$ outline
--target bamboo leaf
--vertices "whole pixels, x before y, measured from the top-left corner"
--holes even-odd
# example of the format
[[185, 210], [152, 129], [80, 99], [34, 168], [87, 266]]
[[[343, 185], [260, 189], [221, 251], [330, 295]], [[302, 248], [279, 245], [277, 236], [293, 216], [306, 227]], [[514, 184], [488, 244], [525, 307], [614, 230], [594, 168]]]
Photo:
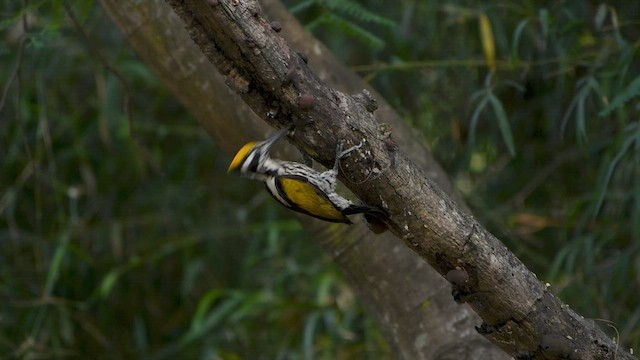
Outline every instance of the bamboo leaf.
[[363, 6], [360, 3], [349, 0], [326, 0], [326, 4], [332, 9], [361, 21], [384, 26], [390, 28], [396, 27], [396, 23], [390, 19], [368, 10]]
[[489, 99], [497, 119], [500, 130], [504, 141], [511, 156], [515, 158], [516, 152], [511, 129], [506, 113], [502, 104], [500, 100], [494, 95], [490, 93]]
[[593, 211], [593, 217], [597, 216], [601, 208], [605, 198], [610, 181], [615, 170], [622, 158], [637, 139], [633, 136], [632, 136], [625, 139], [625, 140], [614, 157], [609, 164], [603, 180], [600, 185], [600, 189], [597, 200], [596, 204]]
[[314, 343], [315, 331], [320, 315], [319, 311], [315, 311], [308, 316], [304, 326], [303, 333], [303, 346], [304, 356], [305, 360], [310, 360], [314, 359]]
[[518, 52], [519, 47], [520, 43], [520, 40], [524, 31], [529, 23], [529, 19], [525, 19], [521, 21], [520, 21], [517, 26], [515, 32], [514, 30], [514, 35], [511, 48], [511, 57], [513, 61], [519, 59]]
[[615, 96], [609, 105], [598, 114], [601, 117], [609, 115], [612, 112], [620, 108], [631, 99], [640, 95], [640, 76], [632, 81], [624, 90]]
[[595, 17], [594, 18], [594, 22], [597, 30], [601, 30], [607, 15], [608, 5], [604, 3], [603, 3], [598, 6]]
[[487, 63], [488, 68], [493, 72], [496, 68], [496, 54], [495, 41], [490, 21], [487, 15], [483, 13], [479, 15], [479, 27], [484, 56]]
[[485, 97], [478, 105], [474, 111], [471, 118], [470, 123], [469, 135], [468, 144], [469, 149], [473, 149], [475, 145], [475, 141], [477, 125], [481, 111], [485, 108], [489, 101], [489, 97]]
[[543, 37], [546, 40], [548, 36], [549, 32], [549, 11], [545, 8], [541, 9], [540, 9], [538, 13], [538, 17], [542, 31]]
[[219, 299], [224, 296], [224, 292], [219, 289], [213, 289], [208, 291], [205, 295], [201, 297], [199, 301], [192, 319], [191, 326], [191, 331], [196, 331], [203, 326], [204, 321], [211, 305], [213, 303]]
[[60, 236], [59, 242], [52, 259], [47, 274], [45, 285], [44, 294], [51, 295], [55, 286], [55, 285], [59, 278], [64, 258], [67, 252], [67, 247], [69, 240], [69, 235], [65, 233]]
[[325, 13], [305, 26], [310, 30], [322, 25], [327, 25], [338, 29], [344, 33], [364, 43], [373, 48], [379, 49], [384, 47], [384, 41], [367, 30], [357, 25], [338, 15], [330, 13]]
[[100, 297], [105, 298], [109, 297], [121, 274], [121, 272], [116, 269], [113, 269], [106, 274], [103, 278], [98, 289], [98, 294], [99, 292]]
[[290, 12], [295, 14], [301, 12], [314, 5], [318, 1], [314, 0], [307, 0], [300, 2], [290, 8], [289, 9]]

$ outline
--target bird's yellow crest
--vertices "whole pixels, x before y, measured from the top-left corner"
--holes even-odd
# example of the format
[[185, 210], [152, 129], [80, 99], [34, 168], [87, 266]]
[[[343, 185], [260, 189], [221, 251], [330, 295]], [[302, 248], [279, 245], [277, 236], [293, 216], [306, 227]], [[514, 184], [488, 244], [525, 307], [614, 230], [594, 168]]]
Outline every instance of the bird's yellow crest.
[[256, 142], [250, 142], [246, 144], [237, 152], [237, 153], [233, 159], [228, 169], [228, 172], [235, 170], [242, 166], [243, 163], [247, 156], [250, 152], [255, 146]]

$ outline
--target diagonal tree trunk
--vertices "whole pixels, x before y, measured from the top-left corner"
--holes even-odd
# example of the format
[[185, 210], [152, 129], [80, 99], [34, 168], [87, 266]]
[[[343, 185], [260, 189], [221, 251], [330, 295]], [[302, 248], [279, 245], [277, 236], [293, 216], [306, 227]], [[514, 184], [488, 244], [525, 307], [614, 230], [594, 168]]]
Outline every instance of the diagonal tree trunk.
[[[462, 354], [469, 359], [499, 359], [509, 357], [477, 333], [473, 327], [481, 322], [479, 318], [467, 305], [458, 305], [451, 300], [451, 287], [442, 277], [390, 233], [373, 236], [363, 224], [339, 227], [339, 231], [329, 230], [325, 223], [305, 217], [299, 219], [312, 229], [312, 239], [320, 243], [333, 257], [369, 311], [378, 321], [389, 343], [399, 358], [412, 359], [440, 359], [442, 354]], [[191, 42], [182, 22], [163, 0], [133, 1], [105, 1], [101, 3], [128, 40], [142, 58], [198, 119], [224, 151], [231, 155], [247, 140], [261, 138], [272, 130], [225, 84], [225, 79], [205, 57], [197, 46]], [[351, 92], [370, 87], [342, 64], [316, 39], [303, 29], [279, 1], [269, 0], [264, 3], [271, 17], [279, 20], [283, 27], [282, 34], [300, 51], [308, 54], [310, 62], [336, 87]], [[459, 198], [441, 168], [386, 102], [378, 97], [379, 108], [376, 113], [393, 126], [395, 139], [411, 150], [416, 162], [455, 197]], [[298, 154], [294, 147], [288, 147], [289, 158]]]
[[[340, 227], [339, 231], [329, 230], [325, 224], [304, 216], [299, 219], [312, 229], [313, 238], [330, 253], [370, 312], [378, 321], [390, 344], [399, 358], [412, 359], [433, 359], [445, 354], [462, 354], [469, 359], [500, 359], [508, 356], [477, 333], [472, 327], [480, 322], [479, 317], [465, 305], [460, 306], [451, 301], [451, 286], [413, 252], [400, 243], [389, 233], [374, 237], [363, 224]], [[225, 79], [205, 57], [197, 46], [191, 42], [182, 22], [163, 0], [143, 1], [102, 1], [111, 17], [143, 59], [197, 118], [229, 156], [248, 139], [262, 138], [272, 130], [225, 84]], [[306, 32], [280, 2], [271, 0], [264, 3], [271, 17], [279, 20], [284, 28], [281, 34], [291, 41], [298, 50], [308, 54], [311, 63], [316, 65], [332, 84], [348, 91], [360, 90], [369, 86], [337, 60], [319, 41]], [[416, 161], [445, 188], [450, 189], [452, 196], [457, 196], [443, 171], [388, 104], [380, 99], [377, 115], [382, 115], [394, 128], [394, 138], [412, 149]], [[294, 147], [288, 147], [289, 158], [298, 154]]]
[[[332, 163], [335, 144], [341, 138], [354, 145], [365, 139], [366, 154], [365, 158], [352, 157], [345, 162], [343, 180], [365, 202], [385, 208], [391, 214], [390, 228], [407, 245], [452, 282], [458, 300], [467, 301], [485, 321], [479, 330], [508, 353], [520, 357], [549, 358], [572, 355], [581, 358], [612, 358], [616, 351], [618, 358], [632, 358], [620, 350], [596, 328], [562, 304], [501, 243], [485, 230], [460, 206], [455, 204], [440, 188], [451, 189], [436, 163], [420, 164], [425, 173], [409, 159], [408, 154], [423, 153], [410, 138], [401, 138], [405, 128], [397, 122], [392, 122], [393, 136], [400, 145], [400, 151], [391, 146], [384, 127], [377, 123], [367, 96], [352, 97], [331, 88], [314, 74], [305, 63], [269, 25], [255, 1], [205, 1], [169, 1], [184, 21], [191, 36], [221, 73], [227, 75], [226, 81], [257, 114], [276, 114], [264, 119], [273, 124], [287, 124], [294, 117], [302, 121], [292, 142], [325, 165]], [[347, 237], [335, 236], [324, 243], [380, 321], [384, 330], [402, 358], [433, 358], [441, 354], [451, 355], [453, 348], [464, 349], [458, 339], [465, 336], [473, 349], [482, 347], [470, 329], [473, 319], [464, 307], [459, 307], [444, 321], [432, 313], [449, 314], [451, 301], [440, 303], [443, 291], [430, 292], [424, 287], [437, 283], [425, 268], [400, 242], [381, 237], [374, 240], [358, 241], [358, 227]], [[234, 103], [232, 93], [222, 100], [201, 101], [223, 79], [213, 75], [211, 65], [195, 58], [184, 39], [168, 37], [172, 25], [150, 21], [164, 12], [160, 3], [140, 4], [103, 0], [104, 4], [136, 49], [172, 87], [227, 151], [236, 148], [238, 137], [247, 138], [241, 131], [249, 127], [250, 117]], [[303, 94], [315, 97], [315, 106], [308, 111], [298, 107], [298, 97]], [[238, 115], [241, 123], [223, 124]], [[163, 34], [171, 45], [158, 41], [158, 34]], [[375, 115], [391, 110], [383, 106]], [[426, 301], [436, 307], [421, 307]], [[470, 358], [471, 349], [463, 357]]]

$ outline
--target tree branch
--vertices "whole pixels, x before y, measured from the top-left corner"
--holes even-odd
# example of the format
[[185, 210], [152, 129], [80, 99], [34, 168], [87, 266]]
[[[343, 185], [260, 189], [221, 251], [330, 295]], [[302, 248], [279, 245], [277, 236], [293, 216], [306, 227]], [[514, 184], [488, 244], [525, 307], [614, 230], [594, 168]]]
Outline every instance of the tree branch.
[[[508, 356], [472, 329], [481, 319], [466, 305], [459, 306], [451, 300], [451, 287], [446, 281], [413, 252], [388, 232], [381, 235], [372, 235], [362, 223], [335, 228], [307, 216], [298, 218], [310, 230], [308, 240], [318, 242], [331, 255], [370, 314], [375, 318], [398, 359], [440, 359], [444, 355], [470, 359], [502, 359]], [[259, 139], [272, 131], [240, 98], [227, 87], [223, 78], [188, 36], [182, 21], [163, 0], [131, 0], [115, 1], [103, 0], [102, 4], [124, 35], [140, 56], [208, 131], [218, 145], [230, 155], [249, 139]], [[338, 88], [352, 93], [367, 87], [377, 98], [373, 89], [331, 54], [328, 49], [301, 26], [278, 0], [264, 0], [270, 19], [277, 19], [282, 27], [281, 34], [295, 50], [306, 52], [309, 62], [322, 78]], [[393, 137], [422, 169], [453, 197], [459, 199], [446, 174], [413, 132], [383, 99], [379, 99], [375, 114], [393, 126]], [[287, 158], [294, 158], [300, 154], [293, 146], [281, 147]]]
[[[324, 165], [329, 166], [338, 140], [345, 140], [347, 146], [364, 142], [363, 150], [343, 163], [342, 181], [365, 202], [386, 209], [390, 215], [389, 227], [395, 234], [443, 275], [456, 271], [465, 274], [463, 283], [453, 282], [460, 300], [469, 303], [485, 322], [478, 330], [507, 352], [517, 357], [538, 358], [558, 358], [569, 356], [584, 359], [633, 358], [622, 351], [594, 325], [586, 321], [553, 296], [544, 285], [500, 242], [455, 203], [406, 158], [402, 150], [392, 151], [385, 144], [384, 126], [380, 126], [366, 103], [327, 86], [308, 68], [303, 60], [271, 27], [256, 2], [232, 0], [187, 1], [169, 0], [169, 4], [184, 21], [192, 38], [250, 107], [272, 125], [284, 126], [294, 119], [298, 125], [292, 143]], [[301, 106], [300, 97], [314, 99]], [[391, 156], [395, 156], [395, 167], [391, 167]]]
[[[478, 225], [429, 181], [398, 150], [395, 166], [362, 183], [345, 181], [361, 198], [372, 204], [386, 204], [392, 219], [391, 227], [409, 246], [426, 259], [453, 283], [459, 299], [467, 300], [485, 320], [486, 325], [480, 328], [504, 349], [515, 355], [533, 357], [558, 357], [566, 351], [580, 358], [611, 358], [616, 348], [604, 335], [559, 302], [499, 242]], [[307, 121], [293, 139], [296, 144], [326, 164], [330, 164], [336, 139], [345, 139], [353, 144], [365, 137], [368, 152], [363, 158], [348, 159], [345, 167], [347, 180], [370, 173], [376, 162], [381, 165], [391, 157], [372, 115], [366, 111], [366, 106], [349, 96], [333, 91], [325, 86], [314, 88], [319, 82], [303, 64], [290, 73], [290, 67], [296, 59], [286, 45], [268, 47], [279, 41], [259, 42], [260, 37], [276, 37], [253, 3], [234, 5], [228, 2], [208, 1], [212, 8], [202, 8], [207, 2], [171, 2], [187, 23], [191, 35], [211, 58], [227, 77], [228, 81], [259, 114], [267, 114], [264, 110], [277, 105], [278, 116], [266, 118], [270, 123], [286, 124], [293, 116]], [[297, 99], [300, 94], [311, 94], [316, 100], [316, 106], [306, 112], [298, 107]], [[256, 57], [270, 58], [273, 68], [253, 68], [249, 63]], [[516, 299], [534, 295], [519, 307]], [[287, 60], [284, 75], [278, 61]], [[327, 139], [319, 138], [317, 132], [327, 135]], [[618, 352], [620, 359], [628, 354]], [[334, 128], [339, 136], [333, 138]], [[502, 296], [512, 299], [493, 299]], [[525, 293], [530, 287], [532, 294]], [[292, 80], [287, 74], [295, 75]]]

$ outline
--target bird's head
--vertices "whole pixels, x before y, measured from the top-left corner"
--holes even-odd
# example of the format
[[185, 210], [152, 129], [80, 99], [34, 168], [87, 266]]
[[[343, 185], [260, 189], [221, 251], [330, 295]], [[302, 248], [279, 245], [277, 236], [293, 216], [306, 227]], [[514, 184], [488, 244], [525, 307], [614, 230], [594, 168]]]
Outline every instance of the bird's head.
[[262, 167], [268, 158], [269, 151], [275, 142], [287, 134], [291, 127], [286, 127], [276, 132], [264, 141], [258, 142], [250, 142], [241, 147], [233, 159], [228, 169], [228, 172], [237, 171], [245, 175], [254, 174], [263, 171]]
[[250, 142], [241, 147], [233, 159], [228, 169], [228, 172], [237, 171], [245, 172], [245, 171], [249, 170], [248, 166], [245, 170], [245, 163], [249, 165], [256, 156], [255, 156], [257, 152], [256, 149], [259, 143], [254, 141], [255, 142]]

